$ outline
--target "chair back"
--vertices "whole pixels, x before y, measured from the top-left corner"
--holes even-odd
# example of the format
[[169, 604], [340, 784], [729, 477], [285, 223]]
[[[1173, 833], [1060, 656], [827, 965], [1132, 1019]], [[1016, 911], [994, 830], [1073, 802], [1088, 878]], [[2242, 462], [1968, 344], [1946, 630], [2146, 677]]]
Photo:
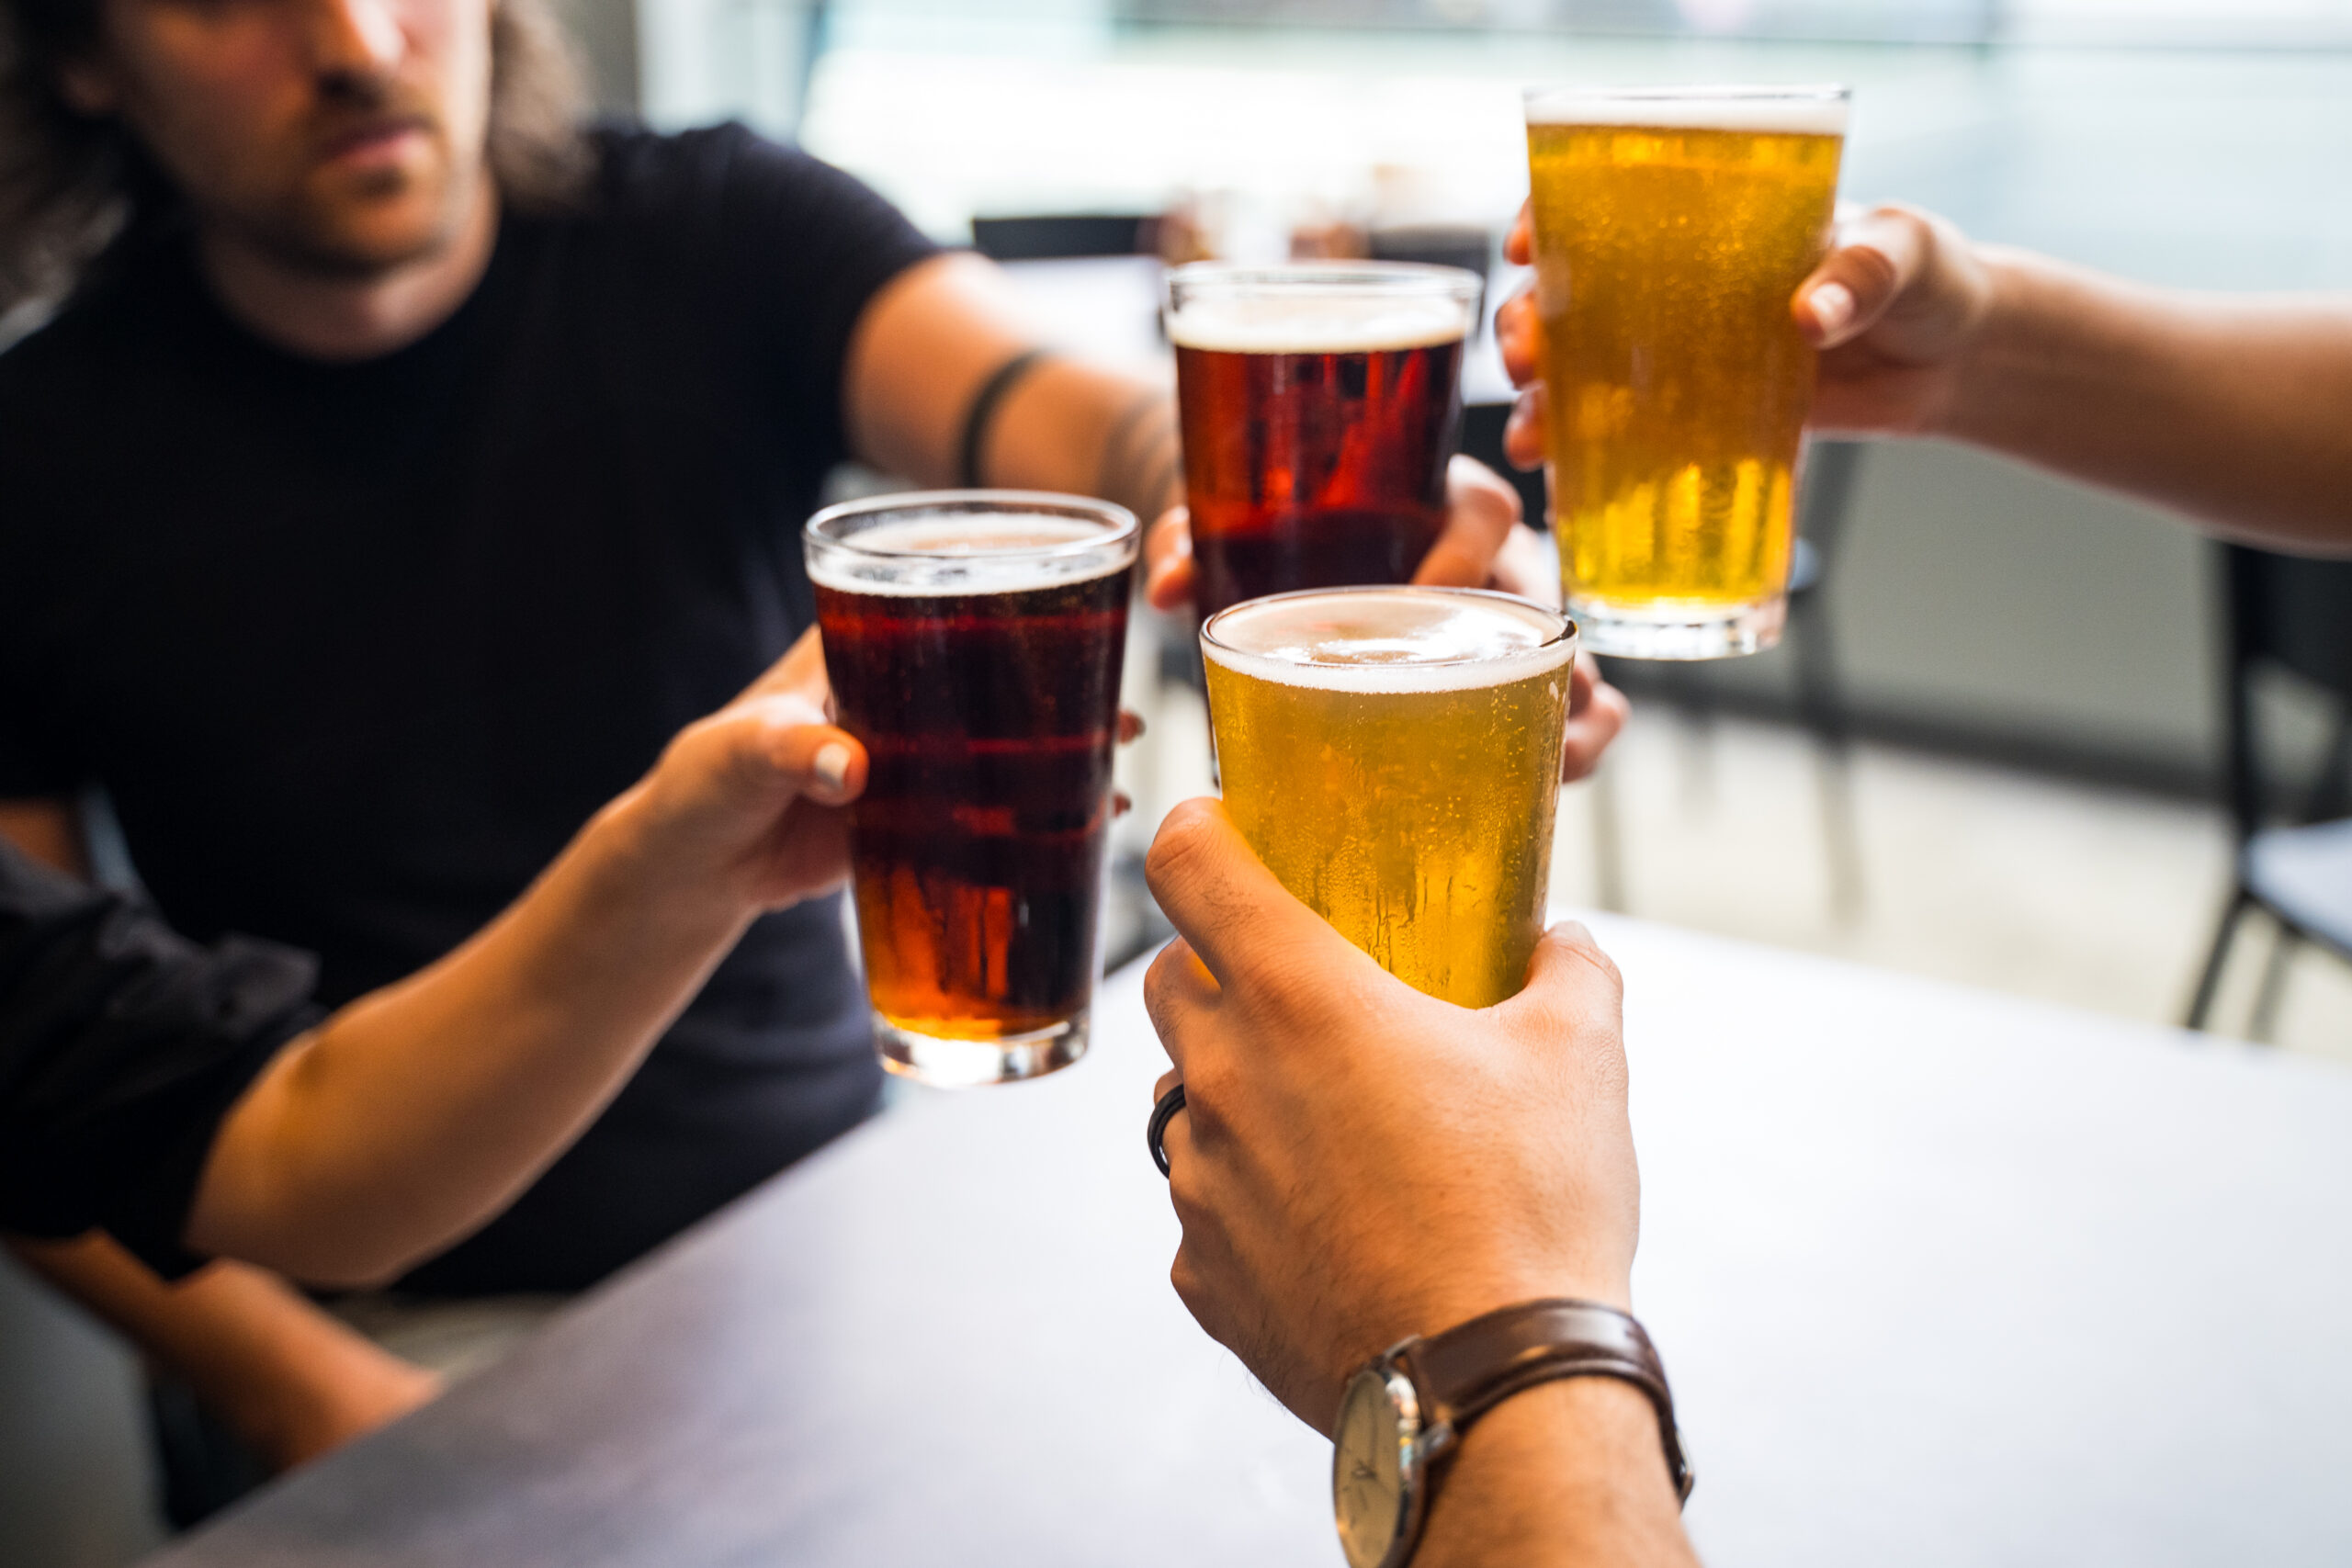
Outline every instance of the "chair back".
[[[2352, 714], [2352, 560], [2322, 560], [2285, 556], [2235, 545], [2223, 546], [2228, 638], [2225, 704], [2231, 807], [2243, 840], [2261, 826], [2272, 794], [2262, 776], [2262, 754], [2256, 735], [2251, 683], [2254, 671], [2266, 661], [2290, 671], [2335, 697], [2340, 715]], [[2341, 728], [2320, 792], [2300, 815], [2310, 818], [2329, 810], [2328, 794], [2340, 796], [2345, 739]]]
[[1050, 260], [1150, 254], [1156, 250], [1157, 226], [1153, 220], [1140, 214], [1073, 213], [1063, 214], [976, 217], [972, 222], [975, 250], [994, 261]]

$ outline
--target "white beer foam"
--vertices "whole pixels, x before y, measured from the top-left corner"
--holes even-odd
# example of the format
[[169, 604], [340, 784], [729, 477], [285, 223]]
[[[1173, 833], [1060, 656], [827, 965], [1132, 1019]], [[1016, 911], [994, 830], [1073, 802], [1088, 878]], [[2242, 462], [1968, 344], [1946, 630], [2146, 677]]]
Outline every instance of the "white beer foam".
[[1567, 665], [1575, 653], [1575, 638], [1560, 636], [1558, 620], [1548, 612], [1502, 597], [1401, 588], [1286, 596], [1241, 606], [1216, 619], [1214, 636], [1203, 637], [1204, 658], [1229, 670], [1272, 682], [1322, 690], [1371, 694], [1437, 693], [1496, 685]]
[[[1113, 536], [1099, 525], [1051, 514], [991, 513], [921, 517], [880, 524], [854, 535], [848, 543], [826, 542], [808, 553], [808, 570], [812, 581], [839, 592], [888, 596], [930, 597], [1022, 592], [1093, 581], [1126, 568], [1133, 551], [1118, 549]], [[1042, 557], [1032, 552], [1090, 544], [1103, 547]]]
[[1210, 351], [1266, 354], [1311, 354], [1385, 352], [1451, 344], [1466, 338], [1472, 321], [1470, 302], [1442, 296], [1320, 296], [1302, 288], [1277, 296], [1190, 299], [1169, 318], [1168, 334], [1176, 346]]
[[1528, 92], [1525, 115], [1530, 125], [1581, 125], [1841, 136], [1847, 131], [1850, 105], [1838, 88], [1743, 87], [1696, 89], [1682, 94], [1671, 89], [1617, 91], [1572, 87]]

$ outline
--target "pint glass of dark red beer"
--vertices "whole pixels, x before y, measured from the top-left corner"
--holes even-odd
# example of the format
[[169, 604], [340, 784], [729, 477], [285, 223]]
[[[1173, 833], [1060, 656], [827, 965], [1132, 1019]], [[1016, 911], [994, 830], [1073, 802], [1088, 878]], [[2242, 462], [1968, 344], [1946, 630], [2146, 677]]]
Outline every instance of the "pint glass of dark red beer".
[[1300, 589], [1408, 582], [1443, 525], [1445, 469], [1460, 441], [1462, 359], [1483, 286], [1476, 274], [1455, 267], [1346, 262], [1257, 267], [1201, 264], [1176, 268], [1167, 276], [1167, 327], [1177, 355], [1186, 483], [1197, 574], [1196, 606], [1204, 616], [1248, 598]]
[[869, 757], [868, 785], [851, 811], [854, 893], [878, 1051], [889, 1069], [937, 1084], [966, 1085], [1035, 1077], [1074, 1062], [1087, 1048], [1123, 656], [1139, 525], [1125, 509], [1073, 497], [1007, 491], [944, 491], [890, 496], [829, 508], [809, 520], [803, 539], [839, 724], [864, 743]]

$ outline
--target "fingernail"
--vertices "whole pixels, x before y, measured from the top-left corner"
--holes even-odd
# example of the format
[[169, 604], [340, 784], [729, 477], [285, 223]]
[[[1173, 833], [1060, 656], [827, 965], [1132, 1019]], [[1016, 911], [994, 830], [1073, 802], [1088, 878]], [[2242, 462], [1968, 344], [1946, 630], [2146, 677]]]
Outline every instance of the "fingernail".
[[1851, 320], [1855, 310], [1855, 298], [1845, 285], [1828, 281], [1815, 288], [1809, 298], [1812, 312], [1824, 337], [1833, 336]]
[[812, 761], [811, 773], [830, 792], [839, 793], [846, 788], [852, 754], [845, 745], [836, 741], [822, 746]]

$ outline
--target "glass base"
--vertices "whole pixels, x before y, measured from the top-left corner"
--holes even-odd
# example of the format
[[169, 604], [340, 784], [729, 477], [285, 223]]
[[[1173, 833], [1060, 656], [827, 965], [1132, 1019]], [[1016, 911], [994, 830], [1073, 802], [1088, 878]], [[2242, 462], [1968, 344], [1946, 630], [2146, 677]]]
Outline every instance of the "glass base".
[[1579, 598], [1571, 594], [1566, 610], [1578, 625], [1580, 649], [1595, 654], [1656, 660], [1701, 660], [1749, 655], [1770, 649], [1781, 641], [1788, 604], [1784, 595], [1740, 605], [1699, 604], [1671, 601], [1632, 605]]
[[1073, 1064], [1085, 1055], [1089, 1044], [1089, 1014], [1082, 1010], [1069, 1020], [1045, 1029], [990, 1040], [953, 1039], [908, 1031], [876, 1013], [873, 1021], [877, 1052], [887, 1070], [934, 1087], [965, 1088], [1037, 1077]]

